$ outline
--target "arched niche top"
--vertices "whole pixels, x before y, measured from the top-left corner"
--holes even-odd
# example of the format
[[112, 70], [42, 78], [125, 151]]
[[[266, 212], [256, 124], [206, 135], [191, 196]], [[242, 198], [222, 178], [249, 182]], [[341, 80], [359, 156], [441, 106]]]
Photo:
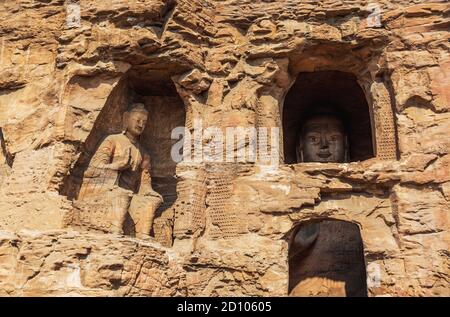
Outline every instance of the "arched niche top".
[[130, 70], [126, 76], [128, 81], [129, 88], [137, 95], [142, 96], [164, 96], [179, 97], [177, 92], [174, 84], [171, 78], [170, 73], [166, 73], [161, 71], [150, 71], [144, 68], [135, 68]]

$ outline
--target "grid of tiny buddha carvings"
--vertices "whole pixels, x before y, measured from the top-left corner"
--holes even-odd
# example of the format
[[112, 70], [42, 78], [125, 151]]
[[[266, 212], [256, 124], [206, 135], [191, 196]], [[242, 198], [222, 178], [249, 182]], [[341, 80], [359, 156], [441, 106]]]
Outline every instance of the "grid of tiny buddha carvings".
[[389, 93], [383, 85], [378, 92], [378, 100], [376, 101], [375, 114], [375, 119], [377, 120], [376, 127], [376, 135], [377, 153], [377, 157], [382, 160], [392, 160], [397, 158], [396, 133], [394, 123], [394, 117], [390, 99]]
[[174, 236], [181, 236], [193, 232], [200, 229], [204, 229], [205, 225], [205, 200], [207, 188], [205, 170], [198, 170], [194, 179], [189, 179], [179, 182], [177, 186], [178, 195], [181, 199], [176, 203], [175, 210], [177, 220], [174, 227]]
[[255, 125], [257, 132], [257, 160], [261, 162], [265, 162], [270, 161], [270, 148], [271, 144], [269, 142], [270, 138], [269, 137], [269, 133], [263, 133], [258, 129], [270, 126], [268, 121], [265, 117], [265, 110], [261, 103], [262, 102], [258, 102], [256, 110], [256, 116]]
[[81, 226], [90, 229], [98, 230], [108, 232], [111, 228], [110, 222], [108, 220], [110, 217], [111, 209], [110, 202], [104, 199], [100, 199], [95, 201], [92, 200], [87, 202], [78, 201], [74, 202], [74, 217], [72, 221], [71, 225], [76, 226]]
[[198, 181], [192, 189], [193, 190], [192, 197], [192, 201], [193, 213], [192, 218], [193, 230], [194, 232], [198, 230], [204, 230], [205, 226], [205, 216], [206, 206], [205, 202], [207, 191], [207, 182], [205, 169], [198, 172]]
[[239, 221], [236, 212], [232, 206], [230, 198], [232, 197], [233, 191], [233, 186], [232, 182], [234, 178], [235, 171], [231, 170], [227, 170], [223, 171], [211, 171], [208, 175], [208, 193], [207, 200], [210, 222], [209, 239], [231, 238], [237, 236], [239, 229]]
[[163, 245], [168, 247], [172, 246], [172, 242], [173, 238], [172, 232], [174, 217], [174, 209], [176, 202], [176, 195], [165, 195], [164, 198], [164, 202], [157, 211], [157, 215], [161, 210], [160, 216], [154, 219], [153, 228], [154, 239]]

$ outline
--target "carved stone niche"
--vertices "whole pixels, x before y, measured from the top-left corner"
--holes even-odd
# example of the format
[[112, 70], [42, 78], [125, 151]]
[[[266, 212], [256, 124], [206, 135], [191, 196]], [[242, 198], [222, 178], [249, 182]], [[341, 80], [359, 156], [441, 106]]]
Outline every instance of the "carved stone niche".
[[282, 124], [283, 137], [280, 145], [283, 150], [284, 163], [289, 164], [298, 163], [296, 149], [300, 132], [305, 121], [310, 117], [315, 115], [319, 108], [326, 108], [332, 113], [338, 114], [347, 131], [349, 142], [349, 162], [363, 161], [372, 158], [380, 160], [396, 160], [398, 156], [397, 134], [389, 81], [383, 69], [379, 67], [376, 55], [370, 59], [365, 59], [347, 48], [338, 46], [323, 46], [319, 45], [308, 48], [300, 54], [296, 53], [288, 58], [288, 67], [283, 71], [284, 77], [289, 78], [289, 83], [281, 88], [282, 94], [276, 88], [272, 88], [272, 93], [278, 101], [280, 115], [279, 120]]
[[349, 161], [361, 161], [374, 157], [375, 152], [371, 124], [371, 116], [365, 96], [361, 88], [352, 74], [334, 71], [320, 71], [322, 72], [300, 73], [285, 99], [283, 120], [284, 134], [284, 145], [285, 163], [291, 164], [297, 162], [296, 149], [301, 130], [308, 117], [328, 113], [342, 121], [348, 136], [349, 148]]
[[329, 219], [302, 222], [293, 232], [289, 250], [289, 296], [328, 296], [367, 297], [366, 272], [362, 239], [358, 225], [344, 221]]
[[[186, 114], [183, 102], [177, 93], [173, 83], [168, 75], [155, 74], [145, 69], [131, 69], [120, 81], [109, 96], [105, 105], [98, 116], [88, 137], [82, 147], [80, 156], [66, 180], [61, 193], [73, 200], [75, 205], [72, 222], [68, 225], [85, 229], [109, 232], [106, 211], [102, 203], [98, 206], [93, 206], [88, 203], [84, 203], [80, 198], [80, 190], [84, 175], [94, 154], [102, 141], [109, 135], [122, 132], [124, 114], [132, 103], [143, 103], [149, 112], [147, 124], [140, 138], [140, 143], [150, 155], [151, 161], [151, 174], [153, 190], [162, 195], [164, 202], [156, 212], [150, 235], [163, 244], [169, 247], [172, 243], [173, 216], [174, 217], [173, 205], [177, 198], [176, 163], [171, 157], [171, 149], [176, 140], [171, 140], [171, 131], [176, 127], [185, 126]], [[135, 236], [134, 224], [128, 216], [124, 226], [124, 234]]]
[[284, 157], [286, 164], [297, 163], [296, 148], [301, 130], [307, 118], [316, 114], [320, 115], [321, 111], [335, 113], [339, 120], [343, 123], [348, 136], [349, 150], [348, 162], [361, 161], [376, 157], [380, 159], [396, 159], [396, 143], [394, 121], [389, 99], [378, 100], [377, 107], [367, 101], [366, 95], [353, 74], [339, 71], [318, 71], [316, 72], [301, 72], [285, 98], [283, 113]]

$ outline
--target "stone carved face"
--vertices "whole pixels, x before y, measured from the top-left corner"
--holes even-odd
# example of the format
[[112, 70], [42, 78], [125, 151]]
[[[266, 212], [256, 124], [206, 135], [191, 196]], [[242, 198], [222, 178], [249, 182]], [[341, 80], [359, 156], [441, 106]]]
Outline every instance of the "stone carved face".
[[342, 123], [337, 117], [325, 115], [319, 115], [308, 120], [303, 127], [299, 142], [299, 160], [303, 162], [319, 162], [323, 163], [332, 162], [343, 162], [347, 161], [347, 147], [346, 134]]
[[126, 130], [131, 134], [136, 137], [140, 136], [143, 132], [145, 128], [148, 118], [148, 113], [144, 111], [131, 111], [128, 116], [128, 117], [126, 121]]

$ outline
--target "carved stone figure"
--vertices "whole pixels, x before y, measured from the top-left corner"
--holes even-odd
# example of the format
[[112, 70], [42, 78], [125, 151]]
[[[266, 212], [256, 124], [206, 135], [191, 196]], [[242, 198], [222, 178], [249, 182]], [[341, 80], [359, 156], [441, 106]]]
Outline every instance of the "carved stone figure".
[[137, 238], [147, 237], [150, 233], [156, 209], [162, 204], [162, 196], [152, 189], [150, 171], [150, 157], [141, 145], [139, 139], [144, 130], [148, 117], [148, 113], [143, 104], [135, 104], [130, 111], [124, 115], [124, 131], [119, 134], [110, 135], [101, 143], [93, 157], [85, 173], [78, 200], [91, 200], [104, 203], [109, 214], [110, 226], [110, 231], [114, 233], [123, 234], [124, 224], [128, 213], [133, 221]]
[[300, 162], [320, 162], [324, 163], [329, 162], [348, 162], [348, 141], [344, 126], [341, 120], [334, 116], [325, 114], [323, 115], [317, 115], [308, 119], [301, 130], [297, 151], [297, 160]]

